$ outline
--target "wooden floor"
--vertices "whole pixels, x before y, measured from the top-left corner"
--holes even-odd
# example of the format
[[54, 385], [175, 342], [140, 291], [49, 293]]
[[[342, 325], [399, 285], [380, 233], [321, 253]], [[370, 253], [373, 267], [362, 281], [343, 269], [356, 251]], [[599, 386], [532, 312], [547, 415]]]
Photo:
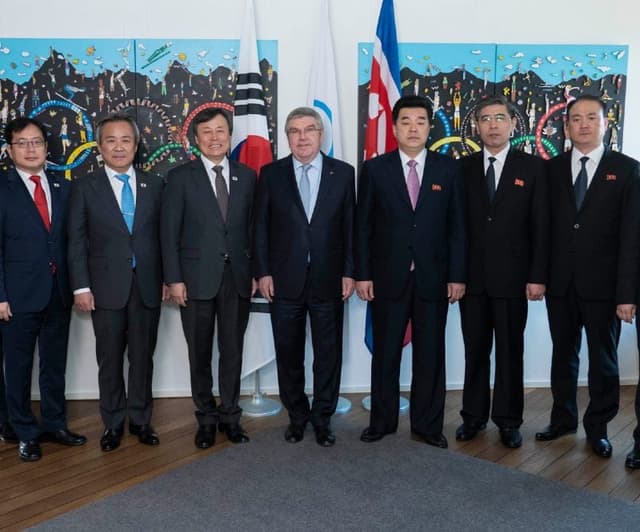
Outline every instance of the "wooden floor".
[[[155, 401], [154, 425], [161, 438], [161, 446], [150, 448], [139, 444], [137, 438], [126, 435], [119, 450], [103, 454], [98, 446], [102, 428], [96, 401], [69, 401], [69, 426], [73, 430], [89, 437], [88, 445], [78, 448], [67, 448], [49, 443], [43, 444], [43, 459], [35, 463], [23, 463], [18, 459], [16, 446], [0, 443], [0, 530], [18, 530], [45, 520], [145, 481], [167, 471], [221, 450], [230, 445], [221, 434], [215, 447], [206, 451], [196, 449], [193, 443], [195, 424], [191, 399], [159, 399]], [[449, 440], [449, 452], [463, 453], [575, 486], [631, 501], [640, 501], [640, 472], [630, 472], [624, 468], [624, 459], [632, 444], [632, 432], [635, 426], [634, 399], [635, 387], [622, 387], [619, 414], [609, 425], [609, 437], [614, 449], [614, 456], [608, 460], [595, 457], [588, 446], [582, 429], [574, 436], [567, 436], [548, 443], [534, 442], [534, 434], [547, 424], [552, 397], [548, 389], [527, 389], [525, 400], [525, 422], [521, 429], [525, 441], [520, 449], [508, 450], [500, 444], [497, 429], [492, 424], [471, 442], [456, 442], [454, 434], [460, 421], [459, 414], [461, 399], [461, 391], [448, 392], [444, 431]], [[263, 418], [243, 418], [243, 424], [250, 434], [273, 427], [286, 427], [287, 417], [283, 411], [278, 416]], [[361, 393], [346, 396], [353, 402], [353, 409], [345, 415], [349, 423], [361, 428], [368, 424], [368, 413], [360, 407]], [[409, 421], [406, 415], [401, 417], [398, 437], [409, 437]], [[587, 391], [582, 387], [579, 392], [581, 412], [586, 404]]]

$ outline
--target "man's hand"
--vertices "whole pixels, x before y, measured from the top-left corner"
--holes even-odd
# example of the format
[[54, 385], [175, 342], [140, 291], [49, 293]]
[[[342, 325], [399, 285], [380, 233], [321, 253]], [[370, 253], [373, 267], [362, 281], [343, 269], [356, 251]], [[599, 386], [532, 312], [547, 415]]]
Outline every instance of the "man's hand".
[[616, 308], [616, 313], [619, 319], [623, 321], [628, 323], [632, 323], [635, 316], [636, 310], [636, 305], [630, 304], [619, 304]]
[[345, 301], [353, 294], [355, 287], [355, 279], [348, 277], [342, 277], [342, 300]]
[[[9, 321], [12, 316], [11, 310], [8, 301], [5, 301], [0, 303], [0, 320]], [[1, 371], [1, 366], [0, 369]]]
[[169, 286], [163, 283], [162, 286], [162, 300], [163, 302], [169, 300], [170, 298], [170, 290]]
[[263, 297], [269, 302], [273, 302], [274, 293], [273, 276], [264, 276], [258, 279], [258, 284], [259, 290]]
[[371, 301], [375, 298], [374, 293], [373, 281], [356, 281], [356, 290], [358, 295], [362, 300], [367, 301]]
[[251, 284], [251, 297], [254, 297], [259, 288], [257, 280], [256, 280], [253, 278], [252, 277]]
[[546, 289], [545, 284], [527, 283], [526, 288], [526, 296], [528, 300], [533, 301], [540, 301], [543, 299]]
[[185, 283], [180, 282], [178, 283], [171, 283], [169, 286], [169, 296], [172, 301], [181, 307], [185, 307], [187, 302], [187, 291]]
[[460, 300], [464, 296], [466, 287], [465, 283], [447, 283], [447, 294], [450, 305]]
[[95, 310], [95, 303], [93, 295], [91, 291], [79, 293], [74, 295], [74, 304], [77, 310], [85, 312], [89, 312]]

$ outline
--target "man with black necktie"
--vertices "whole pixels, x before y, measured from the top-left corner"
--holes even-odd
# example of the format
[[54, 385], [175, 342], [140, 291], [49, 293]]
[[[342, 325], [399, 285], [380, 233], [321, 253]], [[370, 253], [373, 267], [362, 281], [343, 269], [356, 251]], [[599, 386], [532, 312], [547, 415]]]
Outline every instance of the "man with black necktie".
[[[462, 164], [465, 188], [467, 234], [469, 239], [468, 278], [465, 297], [460, 301], [461, 320], [465, 349], [465, 378], [461, 414], [463, 422], [456, 431], [456, 440], [466, 441], [473, 439], [479, 431], [485, 428], [491, 410], [491, 418], [499, 428], [501, 441], [508, 448], [521, 447], [522, 439], [519, 428], [523, 421], [524, 394], [523, 380], [524, 333], [527, 317], [527, 301], [539, 301], [543, 299], [548, 272], [549, 222], [548, 191], [545, 167], [542, 159], [510, 148], [510, 139], [516, 126], [515, 109], [503, 96], [493, 96], [481, 101], [474, 110], [483, 147], [481, 151], [463, 159]], [[490, 362], [494, 333], [495, 337], [495, 376], [492, 406], [490, 386]]]
[[[165, 296], [163, 284], [159, 233], [161, 198], [164, 183], [163, 179], [132, 168], [140, 136], [135, 120], [124, 114], [114, 114], [100, 121], [96, 128], [96, 141], [105, 165], [104, 169], [75, 180], [72, 185], [68, 230], [69, 238], [69, 267], [76, 309], [91, 312], [96, 342], [101, 415], [105, 428], [99, 444], [104, 452], [118, 449], [123, 435], [125, 419], [129, 417], [129, 430], [141, 443], [152, 446], [159, 444], [159, 438], [151, 424], [152, 403], [153, 355], [156, 344], [161, 302]], [[128, 346], [129, 365], [127, 389], [123, 377], [124, 353]]]
[[[195, 414], [198, 424], [194, 445], [205, 450], [214, 445], [216, 429], [225, 433], [231, 443], [245, 443], [250, 439], [240, 424], [242, 409], [238, 406], [244, 334], [248, 323], [250, 298], [254, 290], [250, 270], [252, 218], [256, 175], [253, 170], [228, 158], [232, 128], [231, 117], [219, 107], [202, 110], [194, 119], [191, 127], [201, 156], [174, 169], [169, 174], [163, 200], [161, 233], [165, 283], [169, 286], [171, 299], [180, 307], [183, 330], [188, 346], [192, 395], [196, 408]], [[213, 386], [212, 365], [214, 325], [217, 318], [218, 328], [220, 405], [216, 405], [212, 390]]]
[[637, 294], [640, 227], [640, 166], [638, 162], [620, 153], [606, 150], [602, 144], [607, 124], [605, 104], [596, 97], [584, 94], [567, 105], [565, 131], [574, 145], [572, 150], [550, 160], [548, 166], [551, 214], [550, 270], [546, 298], [551, 335], [553, 343], [551, 382], [553, 401], [550, 424], [535, 436], [538, 441], [548, 441], [576, 431], [578, 418], [576, 398], [582, 328], [587, 334], [589, 369], [588, 379], [590, 400], [583, 419], [586, 435], [595, 454], [607, 458], [613, 453], [607, 434], [607, 424], [617, 414], [619, 401], [619, 377], [617, 351], [621, 320], [631, 322], [635, 315]]
[[443, 433], [445, 394], [445, 332], [448, 304], [459, 301], [465, 293], [466, 269], [466, 240], [463, 181], [457, 161], [436, 152], [427, 152], [426, 145], [430, 129], [431, 106], [424, 97], [404, 95], [393, 107], [393, 132], [398, 144], [398, 149], [364, 162], [359, 175], [356, 223], [356, 289], [361, 299], [372, 302], [373, 342], [370, 424], [360, 435], [363, 442], [375, 442], [397, 430], [399, 407], [399, 376], [403, 340], [409, 319], [412, 324], [411, 430], [414, 438], [435, 447], [446, 448], [448, 443]]
[[[86, 437], [67, 430], [65, 380], [71, 301], [66, 265], [67, 243], [66, 234], [68, 183], [44, 170], [47, 153], [47, 132], [38, 121], [28, 118], [19, 118], [9, 123], [5, 130], [8, 152], [15, 166], [0, 181], [0, 314], [3, 348], [5, 359], [6, 392], [9, 420], [19, 439], [18, 455], [22, 461], [36, 461], [42, 457], [39, 441], [50, 441], [69, 446], [78, 446], [86, 443]], [[37, 342], [39, 352], [39, 377], [41, 422], [37, 421], [31, 409], [31, 386], [34, 350]]]
[[[289, 113], [285, 125], [291, 155], [263, 167], [257, 193], [256, 212], [254, 274], [258, 280], [261, 293], [270, 303], [272, 325], [275, 344], [280, 397], [289, 415], [289, 425], [285, 432], [285, 441], [296, 443], [303, 439], [306, 425], [311, 421], [317, 443], [324, 447], [333, 446], [336, 440], [330, 422], [337, 405], [342, 364], [343, 322], [344, 302], [354, 291], [353, 230], [355, 204], [354, 169], [346, 163], [327, 156], [320, 151], [323, 131], [322, 119], [314, 109], [300, 106]], [[310, 318], [313, 353], [313, 403], [310, 407], [305, 391], [305, 348], [307, 313]]]

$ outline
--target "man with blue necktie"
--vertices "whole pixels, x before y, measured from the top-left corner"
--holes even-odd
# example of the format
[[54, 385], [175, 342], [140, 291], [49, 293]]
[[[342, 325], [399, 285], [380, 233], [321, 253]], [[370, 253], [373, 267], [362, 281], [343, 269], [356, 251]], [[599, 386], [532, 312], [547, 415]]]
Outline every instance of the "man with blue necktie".
[[[30, 118], [19, 118], [9, 123], [5, 130], [5, 136], [14, 166], [0, 181], [0, 320], [5, 361], [6, 393], [9, 419], [19, 438], [18, 454], [22, 461], [37, 461], [43, 456], [39, 441], [49, 441], [69, 446], [78, 446], [86, 443], [86, 438], [68, 430], [66, 417], [65, 376], [71, 301], [66, 264], [67, 244], [65, 230], [67, 215], [68, 183], [45, 171], [47, 152], [46, 131], [40, 123]], [[34, 351], [37, 342], [39, 351], [40, 423], [31, 410], [31, 385]], [[3, 440], [8, 441], [7, 428], [3, 423]]]
[[[76, 308], [81, 311], [91, 311], [96, 343], [100, 398], [100, 411], [105, 427], [100, 443], [103, 451], [108, 452], [118, 448], [123, 434], [125, 418], [129, 417], [129, 430], [141, 443], [153, 446], [160, 442], [151, 424], [153, 360], [163, 291], [159, 229], [161, 197], [164, 184], [163, 179], [132, 168], [140, 136], [136, 123], [126, 114], [114, 114], [99, 122], [96, 129], [96, 141], [105, 166], [103, 170], [80, 178], [72, 183], [68, 230], [69, 236], [69, 270]], [[128, 385], [126, 389], [123, 377], [124, 352], [127, 347], [129, 360]]]

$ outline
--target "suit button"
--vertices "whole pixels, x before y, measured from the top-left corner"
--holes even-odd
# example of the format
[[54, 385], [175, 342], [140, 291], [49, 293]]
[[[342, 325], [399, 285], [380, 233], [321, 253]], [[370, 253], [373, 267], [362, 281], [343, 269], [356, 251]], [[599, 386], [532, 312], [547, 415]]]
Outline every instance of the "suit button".
[[488, 216], [487, 219], [490, 223], [492, 221], [492, 217], [490, 216]]
[[579, 223], [575, 223], [577, 224], [574, 224], [573, 228], [575, 229], [579, 229], [580, 228], [580, 224]]

